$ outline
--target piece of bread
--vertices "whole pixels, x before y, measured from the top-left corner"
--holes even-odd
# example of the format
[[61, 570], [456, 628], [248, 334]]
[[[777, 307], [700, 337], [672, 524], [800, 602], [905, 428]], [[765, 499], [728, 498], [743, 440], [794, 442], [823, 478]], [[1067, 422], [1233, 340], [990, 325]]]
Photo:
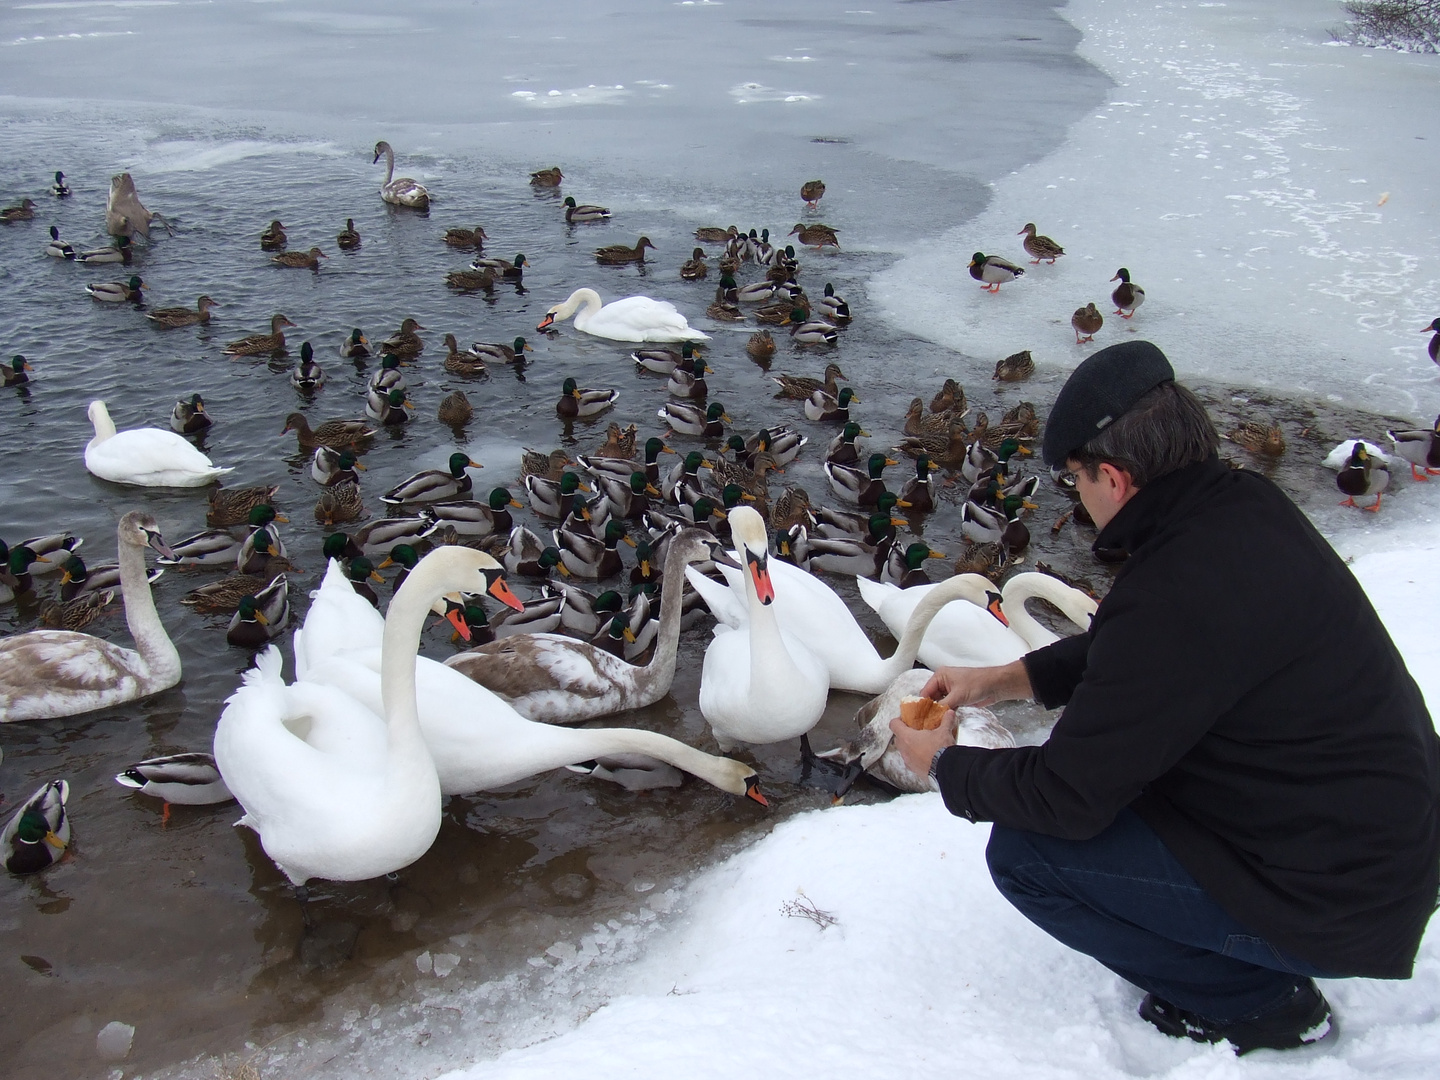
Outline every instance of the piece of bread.
[[934, 730], [940, 726], [947, 711], [943, 705], [927, 697], [905, 697], [900, 702], [900, 720], [914, 730]]

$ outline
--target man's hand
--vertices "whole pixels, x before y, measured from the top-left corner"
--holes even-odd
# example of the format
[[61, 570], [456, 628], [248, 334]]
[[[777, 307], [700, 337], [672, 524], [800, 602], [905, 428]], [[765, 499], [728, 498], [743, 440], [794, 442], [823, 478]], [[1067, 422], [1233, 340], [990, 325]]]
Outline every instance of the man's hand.
[[895, 747], [900, 751], [908, 768], [918, 777], [927, 778], [933, 756], [944, 748], [955, 744], [957, 719], [953, 709], [947, 711], [940, 725], [933, 730], [915, 730], [904, 724], [898, 716], [890, 720], [890, 726]]
[[922, 696], [928, 697], [952, 709], [968, 705], [987, 706], [997, 701], [1030, 698], [1033, 692], [1023, 661], [1018, 660], [1003, 666], [978, 668], [960, 667], [943, 667], [937, 670], [922, 691]]

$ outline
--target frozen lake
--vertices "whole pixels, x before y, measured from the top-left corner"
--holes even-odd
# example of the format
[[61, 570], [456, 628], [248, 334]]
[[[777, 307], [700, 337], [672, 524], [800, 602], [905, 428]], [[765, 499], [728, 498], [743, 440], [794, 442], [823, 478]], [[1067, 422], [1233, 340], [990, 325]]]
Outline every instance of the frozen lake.
[[[552, 411], [559, 376], [622, 388], [620, 419], [651, 428], [664, 383], [635, 377], [623, 350], [565, 329], [551, 341], [531, 331], [546, 308], [580, 284], [670, 298], [715, 337], [712, 385], [744, 432], [783, 417], [737, 335], [701, 315], [713, 290], [675, 277], [698, 224], [788, 228], [813, 217], [840, 229], [842, 252], [801, 256], [812, 295], [829, 279], [861, 309], [836, 354], [866, 402], [861, 419], [881, 447], [897, 438], [906, 402], [953, 373], [992, 415], [1026, 397], [1043, 408], [1088, 346], [1075, 346], [1068, 314], [1090, 299], [1104, 308], [1116, 267], [1128, 266], [1150, 299], [1131, 325], [1110, 317], [1096, 344], [1132, 333], [1158, 341], [1226, 421], [1260, 414], [1283, 422], [1293, 451], [1278, 476], [1322, 526], [1356, 551], [1382, 543], [1389, 524], [1434, 522], [1430, 492], [1403, 483], [1379, 521], [1340, 511], [1315, 453], [1342, 436], [1435, 417], [1440, 387], [1419, 329], [1440, 313], [1435, 186], [1436, 58], [1331, 47], [1324, 29], [1340, 18], [1332, 3], [1159, 4], [1143, 19], [1115, 0], [1044, 3], [600, 3], [417, 5], [85, 0], [7, 5], [0, 21], [0, 202], [40, 193], [63, 167], [77, 198], [0, 234], [0, 341], [37, 362], [36, 382], [0, 407], [4, 429], [24, 433], [0, 450], [4, 539], [72, 527], [108, 558], [115, 517], [137, 497], [78, 472], [88, 397], [105, 394], [122, 427], [163, 422], [177, 393], [199, 388], [222, 416], [206, 449], [249, 483], [279, 483], [300, 565], [293, 601], [319, 581], [313, 486], [279, 423], [299, 402], [278, 368], [223, 359], [218, 348], [287, 310], [332, 376], [311, 416], [355, 415], [364, 378], [334, 356], [350, 325], [382, 337], [410, 314], [430, 328], [414, 395], [425, 419], [371, 454], [366, 497], [449, 454], [458, 438], [434, 422], [441, 333], [491, 341], [531, 335], [539, 355], [523, 384], [505, 372], [468, 390], [481, 411], [459, 443], [487, 465], [477, 486], [512, 483], [519, 445], [594, 447], [600, 429], [560, 430]], [[93, 1035], [112, 1018], [138, 1027], [127, 1074], [212, 1076], [207, 1054], [246, 1054], [263, 1045], [279, 1076], [421, 1075], [570, 1027], [603, 999], [698, 870], [829, 795], [795, 783], [792, 748], [770, 748], [756, 759], [778, 812], [766, 819], [699, 785], [639, 800], [562, 775], [451, 805], [438, 846], [398, 884], [324, 890], [332, 922], [360, 941], [349, 960], [295, 950], [300, 921], [281, 878], [229, 809], [180, 815], [162, 834], [154, 805], [124, 795], [109, 776], [140, 756], [207, 745], [214, 719], [249, 658], [222, 645], [219, 625], [175, 606], [192, 581], [172, 575], [157, 593], [188, 670], [185, 685], [136, 709], [1, 730], [6, 806], [61, 769], [75, 786], [76, 857], [49, 875], [0, 888], [0, 938], [16, 1000], [0, 1027], [14, 1076], [101, 1075]], [[116, 275], [58, 264], [38, 254], [52, 220], [77, 245], [98, 241], [107, 178], [123, 168], [178, 229], [143, 256], [153, 304], [189, 303], [206, 291], [223, 303], [210, 330], [156, 334], [131, 311], [98, 310], [78, 289]], [[494, 237], [488, 255], [528, 254], [525, 292], [501, 288], [493, 303], [449, 295], [439, 281], [463, 262], [435, 239], [444, 227], [479, 223]], [[1069, 252], [991, 297], [975, 287], [964, 266], [975, 249], [1023, 260], [1016, 231], [1031, 220]], [[709, 746], [693, 701], [706, 634], [687, 632], [675, 697], [633, 721]], [[383, 137], [436, 196], [429, 221], [383, 209], [369, 149]], [[254, 239], [272, 216], [332, 255], [320, 276], [268, 267]], [[552, 197], [531, 194], [528, 172], [559, 164], [566, 194], [613, 209], [610, 225], [565, 230]], [[596, 273], [589, 249], [646, 234], [661, 248], [650, 268]], [[202, 527], [196, 496], [145, 496], [171, 539]], [[1038, 513], [1038, 556], [1085, 571], [1087, 538], [1070, 528], [1053, 541]], [[998, 388], [988, 380], [996, 358], [1029, 347], [1041, 368], [1034, 382]], [[857, 700], [837, 694], [816, 744], [841, 738]], [[332, 237], [350, 215], [366, 239], [361, 252], [338, 257]], [[825, 359], [782, 347], [774, 370], [816, 373]], [[926, 539], [951, 550], [957, 506], [930, 521]], [[813, 175], [828, 183], [819, 212], [807, 216], [796, 192]], [[813, 452], [786, 480], [826, 490]], [[28, 629], [34, 617], [7, 608], [4, 627]]]

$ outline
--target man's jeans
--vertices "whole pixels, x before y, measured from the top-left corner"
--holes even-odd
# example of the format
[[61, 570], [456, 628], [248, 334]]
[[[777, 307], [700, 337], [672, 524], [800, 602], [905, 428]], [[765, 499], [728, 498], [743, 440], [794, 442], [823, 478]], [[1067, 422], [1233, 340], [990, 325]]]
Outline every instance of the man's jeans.
[[1128, 808], [1100, 835], [1085, 841], [1066, 840], [994, 825], [986, 857], [999, 891], [1030, 920], [1063, 943], [1094, 958], [1132, 984], [1221, 1025], [1262, 1013], [1282, 1003], [1305, 977], [1327, 977], [1325, 973], [1275, 947], [1228, 915], [1178, 862], [1154, 832]]

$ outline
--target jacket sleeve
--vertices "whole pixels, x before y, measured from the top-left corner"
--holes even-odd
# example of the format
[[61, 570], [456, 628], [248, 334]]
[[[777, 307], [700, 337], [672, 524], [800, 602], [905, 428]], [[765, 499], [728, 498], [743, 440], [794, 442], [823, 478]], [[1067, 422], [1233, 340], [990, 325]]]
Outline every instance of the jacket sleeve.
[[1061, 639], [1046, 647], [1027, 653], [1022, 659], [1028, 675], [1035, 700], [1047, 709], [1053, 709], [1066, 704], [1084, 675], [1087, 656], [1091, 641], [1090, 632]]
[[[1170, 769], [1257, 680], [1260, 662], [1226, 623], [1225, 604], [1210, 602], [1198, 588], [1189, 596], [1158, 596], [1130, 586], [1107, 596], [1105, 618], [1092, 628], [1088, 652], [1066, 710], [1043, 745], [1000, 750], [963, 746], [946, 748], [935, 767], [937, 784], [949, 811], [974, 821], [987, 821], [1064, 838], [1086, 839], [1099, 833], [1156, 778]], [[1046, 693], [1063, 691], [1067, 661], [1074, 665], [1062, 642], [1034, 654]]]

